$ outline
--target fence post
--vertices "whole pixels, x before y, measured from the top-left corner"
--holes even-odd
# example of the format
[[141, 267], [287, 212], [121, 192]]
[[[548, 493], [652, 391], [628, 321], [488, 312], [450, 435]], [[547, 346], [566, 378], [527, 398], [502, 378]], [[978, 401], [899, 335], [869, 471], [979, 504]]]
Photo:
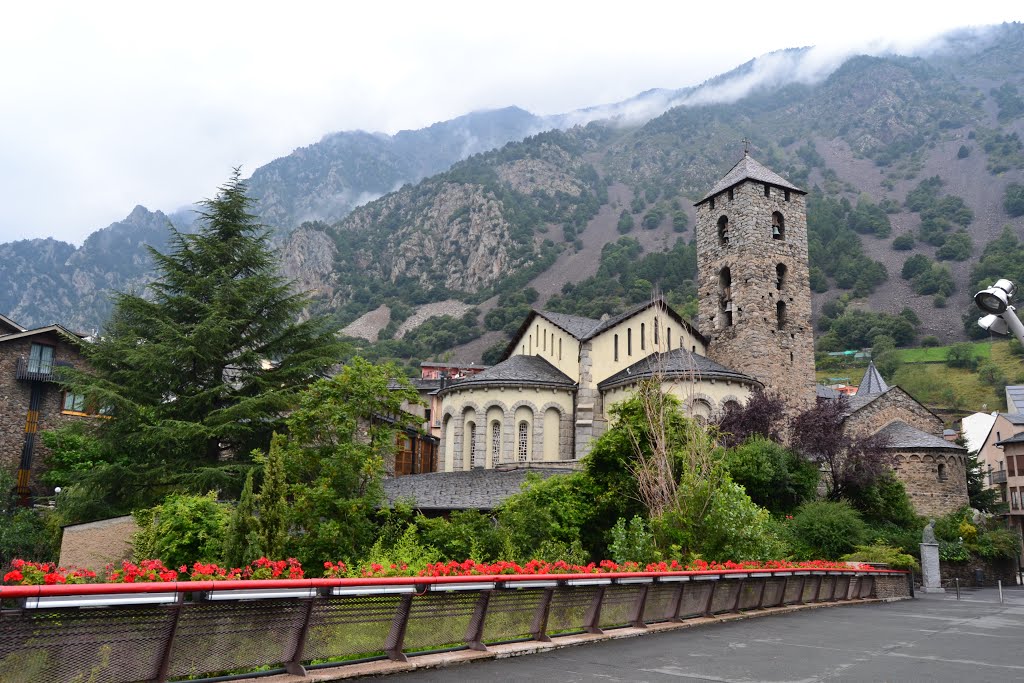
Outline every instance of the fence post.
[[742, 578], [738, 580], [737, 594], [731, 612], [738, 612], [740, 607], [743, 587], [744, 587], [745, 579]]
[[406, 594], [402, 596], [395, 613], [390, 631], [385, 642], [384, 649], [389, 659], [400, 662], [408, 662], [407, 658], [402, 651], [404, 644], [404, 640], [412, 603], [413, 595]]
[[703, 613], [703, 616], [707, 617], [711, 617], [712, 615], [711, 609], [718, 584], [721, 579], [719, 578], [713, 580], [711, 584], [712, 586], [707, 599]]
[[807, 575], [800, 577], [801, 581], [798, 596], [797, 604], [806, 604], [804, 598], [804, 592], [806, 585]]
[[466, 636], [466, 642], [468, 647], [473, 650], [483, 651], [487, 652], [487, 648], [482, 641], [485, 619], [487, 612], [491, 591], [481, 591], [472, 616], [467, 627]]
[[602, 630], [599, 626], [601, 611], [601, 605], [603, 601], [605, 590], [605, 586], [597, 586], [594, 597], [586, 614], [584, 628], [586, 632], [596, 634], [603, 634]]
[[759, 596], [756, 608], [755, 609], [759, 610], [763, 608], [764, 597], [766, 590], [767, 583], [770, 577], [762, 577], [761, 582]]
[[644, 617], [644, 613], [649, 590], [649, 585], [642, 585], [636, 601], [630, 621], [634, 628], [646, 628]]
[[679, 582], [674, 595], [673, 596], [671, 606], [671, 615], [670, 620], [677, 622], [682, 621], [680, 615], [682, 607], [683, 601], [685, 582]]
[[315, 598], [308, 598], [306, 608], [301, 627], [296, 640], [295, 650], [290, 661], [285, 664], [285, 668], [288, 673], [293, 675], [302, 676], [306, 676], [306, 671], [304, 667], [301, 663], [303, 660], [303, 654], [315, 601]]
[[537, 606], [531, 628], [531, 635], [534, 640], [542, 642], [550, 642], [550, 638], [546, 633], [548, 619], [552, 600], [555, 588], [548, 588], [543, 590], [543, 594]]
[[179, 594], [175, 603], [169, 609], [171, 610], [170, 625], [170, 632], [168, 636], [159, 660], [155, 681], [158, 683], [165, 683], [168, 677], [170, 658], [179, 622], [184, 600], [184, 594]]
[[821, 591], [821, 587], [824, 577], [822, 576], [817, 576], [818, 579], [813, 600], [811, 602], [818, 603]]

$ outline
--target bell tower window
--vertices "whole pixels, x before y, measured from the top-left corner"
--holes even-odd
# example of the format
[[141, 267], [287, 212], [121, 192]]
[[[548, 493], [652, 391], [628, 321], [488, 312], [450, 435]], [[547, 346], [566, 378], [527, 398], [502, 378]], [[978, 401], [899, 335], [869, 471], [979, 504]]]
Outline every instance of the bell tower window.
[[766, 184], [764, 186], [764, 196], [766, 197], [770, 197], [770, 185]]
[[720, 321], [721, 325], [727, 327], [733, 325], [733, 308], [731, 292], [731, 275], [729, 267], [723, 267], [719, 274], [719, 295]]
[[772, 238], [778, 240], [785, 240], [785, 223], [783, 215], [777, 211], [772, 213]]
[[781, 291], [785, 285], [787, 270], [786, 265], [779, 263], [776, 267], [776, 288]]
[[782, 301], [778, 301], [776, 305], [776, 315], [777, 329], [782, 331], [785, 327], [786, 321], [786, 304]]
[[729, 228], [727, 216], [723, 215], [718, 220], [717, 224], [718, 230], [719, 245], [728, 245], [729, 241]]

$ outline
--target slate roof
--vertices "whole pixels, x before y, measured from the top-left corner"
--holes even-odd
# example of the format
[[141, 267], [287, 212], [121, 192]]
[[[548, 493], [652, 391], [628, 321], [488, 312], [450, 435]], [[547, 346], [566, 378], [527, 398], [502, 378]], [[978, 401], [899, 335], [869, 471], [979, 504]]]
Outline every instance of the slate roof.
[[505, 470], [499, 469], [475, 469], [467, 471], [431, 473], [401, 476], [384, 480], [383, 486], [386, 499], [392, 504], [401, 499], [411, 499], [415, 501], [415, 508], [423, 510], [460, 510], [469, 509], [492, 510], [510, 496], [519, 492], [529, 473], [534, 473], [543, 478], [572, 473], [572, 469], [538, 468], [531, 467]]
[[896, 420], [883, 427], [877, 434], [887, 441], [886, 447], [890, 449], [944, 449], [965, 450], [964, 448], [933, 434], [928, 433], [909, 425], [902, 421]]
[[871, 361], [859, 386], [856, 395], [877, 395], [883, 393], [889, 389], [889, 387], [881, 375], [874, 363]]
[[841, 396], [841, 392], [831, 387], [818, 383], [816, 386], [816, 396], [820, 398], [837, 399]]
[[1008, 438], [998, 441], [995, 445], [999, 446], [1005, 444], [1021, 443], [1024, 442], [1024, 431]]
[[721, 365], [701, 355], [690, 352], [684, 349], [676, 349], [671, 351], [649, 355], [599, 383], [598, 387], [603, 390], [632, 383], [651, 376], [659, 370], [669, 377], [693, 377], [697, 379], [726, 379], [761, 385], [759, 381], [749, 376]]
[[802, 190], [761, 164], [745, 153], [744, 157], [699, 201], [694, 204], [696, 206], [724, 191], [748, 179], [772, 185], [804, 194], [807, 192]]
[[81, 339], [86, 337], [87, 335], [83, 333], [75, 333], [58, 324], [2, 335], [0, 335], [0, 342], [5, 342], [46, 333], [54, 333], [62, 335], [70, 339]]
[[1007, 420], [1012, 424], [1016, 426], [1024, 425], [1024, 414], [1016, 413], [1001, 413], [1000, 416]]
[[1009, 385], [1005, 387], [1005, 395], [1008, 409], [1012, 412], [1017, 413], [1024, 409], [1024, 386], [1020, 385]]
[[567, 332], [577, 339], [583, 339], [602, 322], [601, 321], [585, 317], [540, 310], [535, 310], [536, 314], [544, 318]]
[[11, 332], [21, 332], [25, 331], [25, 328], [21, 326], [11, 319], [1, 314], [0, 315], [0, 325], [10, 328]]
[[482, 372], [462, 380], [457, 383], [439, 391], [439, 394], [454, 388], [521, 385], [574, 388], [576, 383], [541, 356], [525, 355], [514, 355]]

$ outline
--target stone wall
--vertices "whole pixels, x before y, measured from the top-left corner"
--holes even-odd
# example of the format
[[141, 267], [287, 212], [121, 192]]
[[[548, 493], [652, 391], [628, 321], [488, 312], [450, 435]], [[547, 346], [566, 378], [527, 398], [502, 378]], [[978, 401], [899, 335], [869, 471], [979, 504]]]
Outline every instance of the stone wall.
[[851, 415], [847, 420], [847, 428], [860, 433], [873, 434], [892, 422], [898, 420], [923, 431], [941, 437], [944, 425], [941, 420], [899, 387], [892, 388]]
[[[785, 396], [791, 411], [798, 412], [813, 406], [816, 394], [806, 222], [804, 195], [749, 180], [697, 206], [696, 240], [697, 244], [699, 316], [696, 324], [709, 339], [708, 356], [726, 367], [748, 374]], [[784, 217], [784, 239], [772, 239], [772, 216], [776, 211]], [[724, 216], [729, 226], [727, 243], [720, 238], [718, 223]], [[723, 305], [728, 299], [732, 307], [732, 321], [729, 325]], [[721, 277], [725, 268], [729, 269], [730, 287], [724, 288]], [[777, 314], [780, 303], [784, 308], [784, 321], [780, 324]], [[784, 267], [784, 275], [780, 284], [777, 272]]]
[[[1016, 586], [1017, 576], [1017, 563], [1013, 559], [988, 561], [976, 558], [964, 563], [940, 562], [940, 569], [943, 586], [947, 587], [954, 586], [954, 579], [959, 578], [961, 587], [990, 586], [997, 586], [997, 580], [1001, 580], [1004, 587], [1011, 586]], [[975, 573], [980, 570], [983, 575], [983, 581], [979, 584]]]
[[[54, 362], [68, 362], [77, 367], [82, 367], [83, 361], [74, 346], [55, 333], [48, 333], [21, 338], [0, 344], [0, 466], [12, 473], [18, 469], [25, 438], [26, 422], [33, 382], [16, 379], [16, 366], [19, 358], [29, 359], [31, 344], [37, 343], [55, 346]], [[63, 394], [56, 383], [40, 383], [43, 391], [39, 414], [38, 431], [42, 432], [74, 421], [90, 418], [61, 414]], [[37, 433], [34, 447], [32, 468], [34, 473], [38, 471], [48, 453]]]
[[124, 516], [115, 518], [65, 527], [62, 535], [59, 564], [66, 567], [70, 566], [86, 568], [99, 573], [109, 564], [117, 564], [126, 559], [130, 559], [132, 553], [131, 536], [139, 530], [132, 516]]
[[[907, 450], [899, 452], [895, 472], [904, 485], [916, 512], [927, 517], [939, 517], [969, 504], [969, 498], [966, 479], [966, 457], [963, 451], [952, 448], [948, 450], [936, 449]], [[944, 477], [940, 477], [940, 465], [944, 466]]]
[[890, 575], [875, 575], [874, 580], [874, 597], [881, 599], [901, 599], [910, 597], [910, 574], [892, 574]]

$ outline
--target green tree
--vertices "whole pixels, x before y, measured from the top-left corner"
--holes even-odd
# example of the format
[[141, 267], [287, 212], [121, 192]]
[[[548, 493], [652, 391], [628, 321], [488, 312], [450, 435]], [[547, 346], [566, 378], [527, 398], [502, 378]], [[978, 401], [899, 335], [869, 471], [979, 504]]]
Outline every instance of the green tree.
[[334, 377], [317, 381], [301, 394], [297, 409], [288, 419], [288, 437], [279, 441], [291, 496], [289, 553], [311, 567], [328, 559], [355, 560], [373, 544], [376, 536], [375, 513], [382, 500], [381, 477], [392, 466], [396, 448], [396, 429], [417, 428], [418, 419], [400, 410], [403, 402], [418, 403], [418, 395], [395, 365], [375, 365], [356, 356]]
[[617, 225], [618, 233], [626, 234], [632, 231], [635, 225], [633, 217], [629, 212], [623, 210], [620, 215]]
[[218, 503], [214, 491], [203, 495], [171, 494], [158, 506], [134, 511], [134, 516], [139, 529], [133, 540], [133, 553], [137, 559], [158, 558], [169, 567], [177, 567], [198, 561], [215, 562], [221, 559], [224, 548], [223, 544], [229, 520], [229, 513], [225, 504]]
[[961, 368], [973, 371], [978, 367], [978, 359], [975, 353], [974, 345], [968, 342], [962, 342], [951, 345], [948, 349], [946, 355], [946, 363], [949, 368]]
[[268, 453], [264, 456], [258, 454], [257, 459], [261, 461], [263, 476], [262, 486], [255, 502], [255, 510], [258, 517], [257, 528], [261, 555], [277, 559], [282, 557], [287, 543], [288, 519], [287, 486], [284, 459], [284, 438], [278, 434], [273, 435]]
[[788, 513], [805, 501], [813, 498], [816, 492], [819, 476], [818, 468], [792, 451], [777, 443], [766, 438], [758, 436], [748, 440], [738, 447], [726, 450], [724, 457], [724, 463], [733, 481], [743, 486], [748, 496], [756, 503], [775, 513]]
[[112, 512], [126, 511], [161, 499], [166, 493], [239, 489], [250, 451], [266, 447], [302, 388], [337, 362], [343, 349], [320, 318], [297, 322], [308, 300], [278, 274], [278, 260], [269, 243], [269, 232], [248, 212], [252, 203], [237, 169], [215, 198], [202, 202], [199, 232], [187, 235], [172, 228], [168, 254], [150, 249], [157, 275], [145, 296], [117, 293], [112, 316], [98, 342], [80, 347], [92, 371], [69, 373], [68, 384], [109, 408], [113, 419], [99, 421], [96, 435], [103, 444], [103, 460], [75, 478], [75, 483], [92, 484]]
[[1005, 190], [1003, 205], [1007, 213], [1013, 217], [1018, 217], [1024, 215], [1024, 185], [1016, 183], [1009, 183]]
[[258, 524], [253, 488], [254, 470], [250, 470], [247, 474], [239, 500], [230, 515], [224, 540], [222, 557], [225, 564], [230, 567], [243, 567], [262, 556], [257, 530]]

